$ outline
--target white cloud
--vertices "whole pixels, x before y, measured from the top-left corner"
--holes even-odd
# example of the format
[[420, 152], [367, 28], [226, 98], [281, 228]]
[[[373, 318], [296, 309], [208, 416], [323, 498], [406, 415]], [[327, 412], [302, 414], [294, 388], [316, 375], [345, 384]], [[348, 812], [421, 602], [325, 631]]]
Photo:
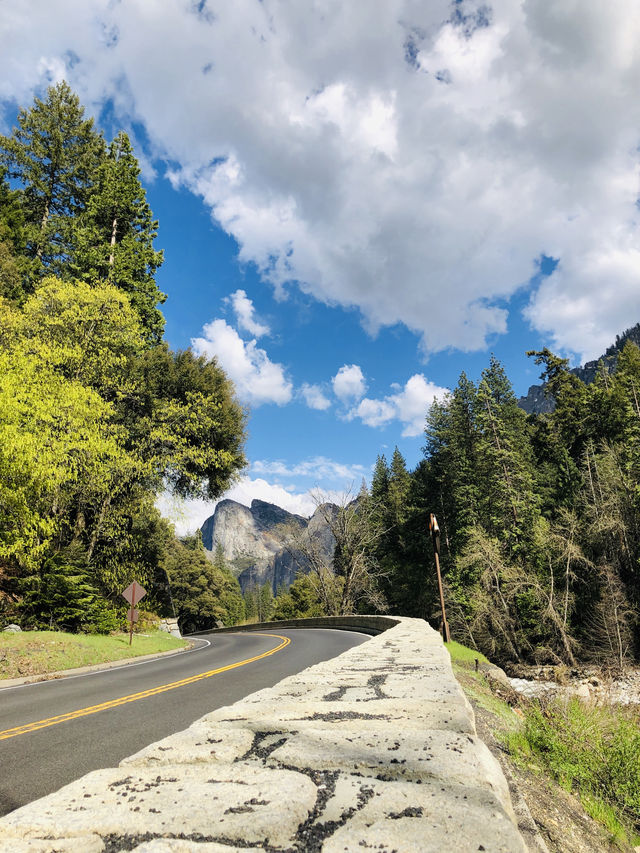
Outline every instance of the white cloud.
[[239, 327], [257, 338], [269, 334], [270, 330], [269, 326], [262, 324], [256, 320], [253, 302], [248, 298], [245, 290], [239, 289], [232, 294], [229, 298], [237, 318]]
[[[599, 247], [576, 265], [573, 259], [559, 266], [550, 277], [544, 280], [525, 311], [534, 326], [548, 333], [554, 348], [571, 350], [586, 356], [601, 355], [612, 342], [614, 336], [611, 330], [616, 329], [620, 332], [640, 321], [640, 313], [638, 304], [640, 260], [640, 247], [630, 245], [625, 249]], [[609, 286], [602, 287], [605, 280]], [[599, 309], [594, 314], [594, 305]]]
[[166, 492], [156, 498], [156, 506], [161, 515], [173, 524], [178, 536], [184, 536], [192, 533], [201, 528], [206, 519], [214, 513], [216, 502], [199, 499], [183, 499]]
[[335, 376], [331, 379], [334, 392], [339, 399], [344, 402], [360, 399], [366, 391], [367, 387], [361, 368], [357, 365], [345, 365], [340, 368]]
[[300, 477], [311, 478], [318, 482], [330, 482], [339, 484], [342, 488], [346, 488], [352, 483], [359, 485], [361, 479], [371, 473], [364, 466], [340, 463], [322, 456], [319, 456], [291, 465], [279, 460], [274, 461], [266, 460], [257, 460], [252, 463], [251, 470], [256, 473], [286, 477]]
[[322, 411], [327, 409], [331, 406], [331, 402], [326, 396], [321, 386], [315, 384], [303, 383], [300, 390], [303, 397], [306, 403], [309, 408]]
[[311, 516], [316, 508], [311, 495], [307, 492], [298, 492], [292, 491], [278, 484], [273, 484], [261, 478], [253, 479], [245, 476], [240, 482], [224, 495], [224, 499], [231, 499], [249, 506], [252, 500], [257, 499], [275, 504], [290, 512], [304, 516]]
[[358, 417], [367, 425], [373, 427], [383, 426], [395, 419], [397, 412], [396, 407], [388, 400], [377, 400], [368, 398], [364, 398], [356, 408], [352, 410], [349, 416], [351, 418]]
[[255, 340], [244, 342], [235, 329], [221, 319], [216, 319], [204, 326], [202, 337], [192, 339], [191, 345], [197, 355], [205, 355], [210, 358], [215, 357], [234, 384], [240, 399], [254, 405], [266, 403], [286, 404], [292, 399], [293, 385], [286, 377], [283, 366], [271, 361], [265, 351], [258, 347]]
[[373, 427], [386, 426], [394, 420], [400, 421], [403, 425], [402, 437], [412, 437], [420, 435], [425, 426], [425, 418], [434, 399], [442, 399], [448, 390], [427, 381], [422, 374], [416, 374], [408, 380], [403, 388], [398, 387], [397, 392], [381, 399], [365, 398], [349, 412], [349, 419], [358, 418], [367, 425]]
[[58, 0], [25, 0], [4, 6], [0, 26], [0, 97], [28, 104], [35, 87], [64, 75], [96, 112], [111, 95], [119, 122], [143, 124], [155, 154], [174, 163], [174, 179], [204, 196], [218, 222], [239, 242], [241, 260], [252, 262], [281, 293], [294, 281], [321, 301], [359, 309], [369, 329], [400, 322], [421, 335], [427, 350], [482, 347], [487, 335], [506, 330], [508, 298], [531, 277], [541, 253], [561, 259], [561, 269], [532, 296], [529, 320], [561, 346], [592, 356], [640, 315], [638, 180], [640, 24], [636, 0], [495, 1], [483, 17], [480, 0], [466, 0], [453, 15], [450, 0], [389, 0], [375, 5], [337, 1], [312, 4], [248, 0], [215, 4], [215, 15], [187, 0]]

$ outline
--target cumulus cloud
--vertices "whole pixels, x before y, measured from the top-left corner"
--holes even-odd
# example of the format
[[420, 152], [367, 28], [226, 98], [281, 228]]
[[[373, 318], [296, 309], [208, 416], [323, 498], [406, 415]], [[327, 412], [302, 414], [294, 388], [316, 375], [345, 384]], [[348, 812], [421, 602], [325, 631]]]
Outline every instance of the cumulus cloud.
[[237, 317], [238, 326], [245, 331], [257, 338], [269, 334], [270, 330], [269, 326], [258, 322], [255, 316], [255, 309], [252, 300], [250, 300], [244, 290], [239, 289], [228, 298]]
[[235, 329], [229, 325], [222, 319], [216, 319], [204, 326], [203, 337], [193, 338], [190, 345], [196, 354], [215, 358], [233, 382], [240, 400], [255, 405], [266, 403], [286, 404], [292, 399], [293, 385], [286, 377], [284, 367], [270, 360], [265, 350], [258, 347], [255, 340], [245, 342]]
[[306, 403], [309, 408], [322, 411], [327, 409], [331, 406], [331, 402], [324, 393], [322, 387], [316, 384], [304, 383], [301, 387], [300, 391]]
[[290, 478], [304, 477], [312, 479], [317, 482], [330, 482], [345, 487], [354, 482], [358, 484], [362, 478], [368, 476], [369, 472], [364, 466], [356, 464], [352, 465], [341, 463], [322, 456], [317, 456], [292, 465], [280, 460], [256, 460], [251, 464], [252, 472]]
[[446, 388], [440, 387], [426, 380], [422, 374], [414, 374], [403, 387], [394, 386], [395, 393], [380, 399], [363, 398], [349, 413], [349, 419], [358, 418], [369, 427], [383, 427], [396, 420], [403, 424], [402, 437], [414, 437], [420, 435], [425, 426], [425, 418], [434, 399], [442, 399], [447, 392]]
[[153, 156], [172, 162], [172, 178], [203, 196], [217, 222], [238, 241], [241, 259], [253, 263], [282, 296], [292, 281], [324, 303], [358, 308], [369, 330], [401, 322], [421, 336], [425, 350], [481, 348], [487, 337], [507, 329], [509, 298], [529, 281], [542, 254], [561, 260], [555, 274], [530, 294], [528, 320], [560, 346], [591, 356], [640, 315], [638, 208], [640, 25], [636, 0], [569, 0], [565, 2], [497, 0], [490, 7], [479, 0], [421, 2], [390, 0], [371, 9], [368, 3], [289, 4], [272, 0], [206, 4], [180, 0], [58, 0], [27, 0], [5, 6], [0, 24], [0, 98], [28, 104], [35, 88], [64, 75], [96, 112], [110, 96], [119, 122], [144, 125]]
[[365, 378], [359, 365], [345, 365], [341, 367], [331, 381], [335, 395], [343, 402], [351, 401], [359, 399], [363, 396], [367, 389]]

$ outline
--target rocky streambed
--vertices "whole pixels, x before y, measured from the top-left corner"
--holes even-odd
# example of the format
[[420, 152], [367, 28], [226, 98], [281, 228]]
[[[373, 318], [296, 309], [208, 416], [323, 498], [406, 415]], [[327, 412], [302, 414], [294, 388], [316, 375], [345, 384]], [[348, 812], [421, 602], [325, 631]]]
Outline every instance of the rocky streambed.
[[530, 698], [542, 698], [547, 699], [576, 697], [588, 702], [601, 705], [637, 706], [640, 711], [640, 667], [631, 667], [624, 670], [608, 670], [598, 667], [574, 668], [547, 666], [513, 666], [507, 668], [506, 676], [511, 687], [517, 694]]

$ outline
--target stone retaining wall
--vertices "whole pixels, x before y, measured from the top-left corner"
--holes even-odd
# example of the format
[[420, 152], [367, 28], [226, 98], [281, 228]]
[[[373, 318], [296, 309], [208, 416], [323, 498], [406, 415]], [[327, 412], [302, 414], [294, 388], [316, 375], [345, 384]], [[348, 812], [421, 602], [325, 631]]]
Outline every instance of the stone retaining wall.
[[524, 853], [525, 847], [515, 825], [507, 785], [497, 762], [476, 735], [473, 713], [453, 675], [450, 660], [439, 635], [421, 620], [401, 619], [392, 628], [361, 645], [198, 720], [186, 730], [145, 748], [113, 769], [95, 771], [58, 792], [15, 811], [0, 821], [0, 848], [15, 853], [92, 853], [134, 850], [138, 853], [229, 853], [233, 851], [379, 851]]
[[336, 628], [342, 630], [350, 630], [375, 635], [387, 630], [399, 623], [401, 617], [387, 616], [364, 616], [352, 615], [348, 616], [314, 617], [303, 619], [296, 619], [248, 624], [244, 625], [218, 628], [198, 632], [192, 636], [207, 636], [212, 634], [245, 631], [262, 631], [292, 628]]

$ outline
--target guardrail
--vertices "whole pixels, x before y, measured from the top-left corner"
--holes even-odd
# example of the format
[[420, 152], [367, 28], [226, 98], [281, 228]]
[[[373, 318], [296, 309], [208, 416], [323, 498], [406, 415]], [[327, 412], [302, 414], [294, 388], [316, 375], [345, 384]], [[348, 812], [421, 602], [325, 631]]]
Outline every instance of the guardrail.
[[273, 630], [284, 628], [333, 628], [341, 630], [348, 630], [377, 635], [400, 623], [400, 619], [392, 616], [371, 616], [349, 615], [347, 616], [317, 617], [247, 624], [199, 631], [187, 636], [197, 636], [221, 633], [244, 631]]

